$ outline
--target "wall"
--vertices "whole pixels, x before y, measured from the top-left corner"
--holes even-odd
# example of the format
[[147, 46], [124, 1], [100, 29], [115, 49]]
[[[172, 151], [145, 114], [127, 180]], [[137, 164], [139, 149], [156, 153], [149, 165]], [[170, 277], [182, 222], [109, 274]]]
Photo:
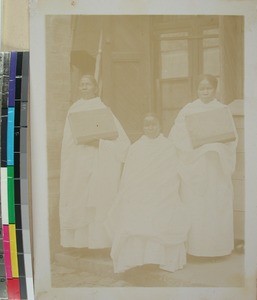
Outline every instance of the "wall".
[[71, 89], [70, 54], [72, 38], [71, 25], [71, 16], [60, 16], [57, 18], [54, 16], [46, 16], [46, 72], [47, 76], [46, 80], [46, 84], [47, 138], [48, 172], [49, 221], [50, 245], [53, 254], [60, 246], [59, 233], [59, 190], [60, 166], [60, 157], [62, 137], [65, 119], [67, 112], [71, 104]]

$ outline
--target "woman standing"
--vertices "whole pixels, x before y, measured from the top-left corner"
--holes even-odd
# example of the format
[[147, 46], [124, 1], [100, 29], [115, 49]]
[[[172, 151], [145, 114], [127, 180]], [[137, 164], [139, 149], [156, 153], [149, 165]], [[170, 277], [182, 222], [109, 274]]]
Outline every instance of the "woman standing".
[[233, 188], [231, 176], [235, 168], [237, 139], [235, 141], [222, 143], [223, 142], [207, 143], [202, 145], [197, 148], [193, 148], [191, 142], [190, 135], [186, 125], [186, 116], [190, 114], [218, 109], [226, 106], [218, 101], [215, 96], [217, 85], [217, 80], [214, 76], [208, 75], [203, 75], [199, 82], [198, 91], [198, 99], [186, 105], [179, 113], [171, 130], [169, 137], [175, 145], [177, 150], [179, 161], [178, 171], [181, 177], [181, 182], [180, 193], [182, 201], [187, 205], [191, 213], [191, 229], [189, 233], [188, 244], [188, 253], [195, 256], [203, 256], [207, 257], [222, 256], [230, 254], [234, 247], [233, 222]]
[[79, 87], [80, 95], [80, 99], [71, 106], [68, 112], [65, 125], [62, 144], [61, 157], [60, 188], [60, 203], [59, 207], [60, 219], [61, 244], [63, 247], [86, 248], [98, 249], [111, 247], [111, 242], [105, 229], [104, 224], [107, 213], [113, 202], [117, 192], [121, 174], [122, 167], [130, 142], [119, 121], [113, 116], [118, 135], [117, 139], [113, 140], [97, 139], [92, 143], [82, 144], [77, 144], [73, 137], [69, 120], [69, 116], [73, 113], [87, 111], [95, 112], [95, 110], [107, 108], [98, 96], [98, 88], [97, 83], [93, 76], [89, 75], [84, 75], [81, 79]]

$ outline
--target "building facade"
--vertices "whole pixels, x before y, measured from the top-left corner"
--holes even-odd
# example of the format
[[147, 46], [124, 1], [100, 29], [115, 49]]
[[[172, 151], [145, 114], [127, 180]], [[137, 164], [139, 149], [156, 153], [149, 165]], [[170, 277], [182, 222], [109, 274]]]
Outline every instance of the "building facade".
[[[205, 73], [214, 74], [219, 80], [217, 97], [221, 102], [229, 104], [238, 99], [243, 100], [244, 64], [244, 20], [241, 16], [153, 15], [117, 15], [107, 16], [77, 15], [75, 16], [47, 16], [46, 21], [46, 67], [47, 77], [46, 82], [47, 110], [48, 155], [50, 214], [50, 226], [58, 216], [59, 184], [60, 161], [55, 158], [60, 155], [62, 132], [67, 111], [70, 106], [77, 98], [77, 88], [80, 76], [86, 73], [94, 74], [99, 82], [102, 100], [110, 107], [122, 124], [132, 142], [142, 135], [142, 119], [145, 114], [150, 111], [157, 113], [161, 121], [163, 133], [168, 134], [180, 109], [185, 105], [197, 98], [197, 91], [198, 75]], [[243, 240], [244, 208], [244, 171], [243, 122], [240, 120], [240, 149], [238, 156], [236, 176], [234, 182], [237, 198], [235, 205], [235, 238]], [[58, 228], [52, 225], [53, 231], [58, 237]], [[243, 118], [242, 110], [239, 118]]]

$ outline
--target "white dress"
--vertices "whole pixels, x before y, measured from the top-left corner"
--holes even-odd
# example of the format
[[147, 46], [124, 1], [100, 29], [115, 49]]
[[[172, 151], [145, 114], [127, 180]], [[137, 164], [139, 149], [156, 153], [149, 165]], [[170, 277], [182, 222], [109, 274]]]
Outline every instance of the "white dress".
[[103, 223], [116, 195], [119, 185], [122, 167], [130, 142], [118, 120], [114, 117], [119, 136], [115, 141], [100, 140], [99, 147], [95, 147], [87, 145], [75, 145], [71, 132], [70, 126], [67, 118], [70, 113], [86, 110], [92, 110], [106, 107], [99, 97], [88, 100], [79, 100], [71, 106], [68, 112], [64, 130], [61, 154], [60, 193], [60, 200], [59, 209], [60, 221], [61, 243], [62, 247], [75, 247], [102, 248], [111, 247], [111, 242]]
[[133, 267], [148, 264], [158, 264], [163, 269], [170, 271], [174, 271], [183, 267], [186, 262], [186, 252], [184, 242], [186, 241], [189, 224], [188, 216], [179, 198], [178, 192], [179, 184], [179, 180], [176, 167], [175, 149], [168, 139], [161, 135], [157, 138], [153, 139], [143, 136], [131, 146], [125, 163], [124, 170], [118, 195], [115, 204], [110, 211], [108, 221], [106, 225], [113, 240], [113, 245], [111, 251], [111, 256], [113, 260], [115, 273], [122, 272]]
[[178, 171], [181, 177], [181, 186], [180, 191], [181, 199], [187, 206], [191, 213], [192, 226], [189, 233], [188, 246], [188, 253], [192, 255], [209, 257], [216, 256], [221, 256], [230, 254], [234, 247], [233, 222], [233, 188], [231, 176], [235, 168], [236, 158], [236, 151], [237, 139], [235, 142], [206, 144], [196, 149], [192, 148], [189, 135], [186, 128], [185, 121], [185, 115], [192, 113], [205, 111], [226, 106], [215, 99], [208, 104], [204, 104], [201, 100], [197, 99], [183, 108], [178, 115], [172, 128], [169, 137], [176, 146], [179, 159]]

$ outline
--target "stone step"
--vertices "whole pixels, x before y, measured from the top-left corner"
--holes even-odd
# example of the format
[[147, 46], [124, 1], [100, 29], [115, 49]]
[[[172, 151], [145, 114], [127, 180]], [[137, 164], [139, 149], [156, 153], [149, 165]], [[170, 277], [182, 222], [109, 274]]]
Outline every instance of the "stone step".
[[115, 274], [113, 271], [113, 265], [107, 249], [105, 252], [100, 252], [92, 253], [84, 252], [84, 254], [76, 253], [59, 253], [55, 255], [55, 265], [65, 267], [69, 270], [73, 270], [73, 272], [69, 271], [74, 275], [74, 270], [81, 275], [77, 277], [78, 285], [80, 285], [82, 280], [78, 277], [83, 277], [85, 282], [87, 277], [90, 286], [97, 284], [101, 287], [104, 282], [108, 286], [138, 286], [147, 287], [156, 286], [160, 287], [173, 286], [193, 286], [195, 285], [184, 280], [178, 280], [174, 277], [174, 273], [167, 272], [159, 269], [157, 265], [146, 265], [134, 268], [120, 274]]
[[[192, 283], [186, 282], [183, 280], [178, 280], [170, 273], [159, 269], [158, 266], [152, 265], [148, 265], [137, 267], [120, 274], [113, 274], [113, 267], [111, 259], [106, 259], [106, 257], [101, 258], [97, 257], [85, 257], [87, 258], [75, 257], [64, 253], [60, 253], [56, 255], [55, 268], [59, 268], [59, 274], [61, 277], [61, 285], [66, 286], [70, 283], [74, 286], [81, 286], [84, 281], [85, 286], [100, 286], [123, 287], [137, 286], [144, 287], [150, 287], [154, 286], [156, 287], [179, 286], [197, 286]], [[62, 276], [60, 273], [60, 266], [68, 269], [62, 271]], [[57, 283], [58, 279], [55, 273], [55, 279]], [[75, 285], [71, 282], [75, 280], [76, 281]], [[63, 276], [65, 273], [70, 275]], [[60, 287], [60, 283], [56, 285]]]
[[121, 279], [112, 277], [108, 277], [96, 275], [92, 273], [84, 271], [80, 271], [69, 268], [64, 267], [54, 263], [52, 266], [52, 286], [56, 288], [73, 287], [125, 287], [130, 286], [128, 283]]
[[115, 275], [113, 272], [113, 266], [112, 261], [109, 255], [110, 251], [105, 251], [107, 252], [95, 253], [85, 253], [80, 255], [77, 253], [73, 254], [71, 253], [62, 252], [64, 253], [57, 253], [55, 256], [55, 262], [59, 265], [61, 265], [65, 267], [75, 269], [79, 271], [84, 271], [92, 273], [99, 276], [106, 275]]
[[[117, 275], [113, 271], [113, 265], [110, 256], [110, 250], [85, 250], [81, 251], [56, 253], [55, 258], [55, 267], [60, 266], [68, 268], [73, 275], [71, 276], [75, 282], [71, 283], [75, 286], [123, 286], [127, 287], [131, 286], [138, 287], [179, 287], [183, 286], [188, 287], [206, 287], [215, 286], [219, 287], [233, 286], [237, 287], [243, 285], [243, 255], [235, 253], [228, 257], [217, 259], [196, 259], [189, 256], [187, 264], [184, 268], [173, 273], [162, 270], [156, 265], [146, 265], [130, 269], [123, 273]], [[55, 270], [55, 274], [56, 282], [58, 282], [58, 271]], [[59, 274], [60, 279], [64, 274]]]

